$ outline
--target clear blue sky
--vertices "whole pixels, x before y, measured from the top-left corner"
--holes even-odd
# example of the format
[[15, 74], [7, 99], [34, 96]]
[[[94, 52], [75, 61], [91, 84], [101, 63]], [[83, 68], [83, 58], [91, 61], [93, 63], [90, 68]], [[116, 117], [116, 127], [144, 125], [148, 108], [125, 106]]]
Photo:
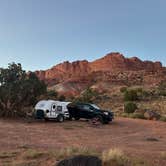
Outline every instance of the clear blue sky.
[[103, 56], [107, 53], [116, 51], [120, 52], [129, 57], [133, 56], [137, 56], [142, 59], [154, 60], [159, 60], [166, 66], [166, 0], [0, 0], [0, 66], [2, 67], [6, 66], [10, 62], [20, 62], [26, 70], [46, 69], [56, 64], [66, 60], [72, 61], [86, 59], [90, 61]]

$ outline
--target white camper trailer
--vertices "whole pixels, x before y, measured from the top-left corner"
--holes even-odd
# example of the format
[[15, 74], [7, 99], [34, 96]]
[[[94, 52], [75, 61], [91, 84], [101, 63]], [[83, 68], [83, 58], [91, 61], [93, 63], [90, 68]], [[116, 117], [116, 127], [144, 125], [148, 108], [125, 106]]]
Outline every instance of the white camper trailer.
[[69, 117], [69, 113], [67, 107], [67, 105], [71, 102], [65, 102], [50, 100], [42, 100], [38, 102], [35, 107], [35, 118], [38, 119], [44, 119], [46, 120], [55, 119], [60, 122], [63, 122], [64, 120], [65, 119], [69, 119], [70, 115]]

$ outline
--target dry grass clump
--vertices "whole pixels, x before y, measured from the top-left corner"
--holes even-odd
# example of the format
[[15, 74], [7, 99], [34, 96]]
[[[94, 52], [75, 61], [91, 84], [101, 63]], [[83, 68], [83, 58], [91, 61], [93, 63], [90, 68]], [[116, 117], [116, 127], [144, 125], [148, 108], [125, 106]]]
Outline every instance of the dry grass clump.
[[32, 161], [28, 162], [26, 161], [24, 162], [16, 163], [11, 166], [40, 166], [41, 164], [37, 161]]
[[104, 151], [102, 154], [102, 162], [103, 162], [102, 166], [148, 166], [148, 165], [144, 160], [137, 158], [129, 158], [125, 155], [123, 151], [117, 148], [113, 149], [111, 149], [107, 151]]
[[132, 158], [130, 164], [132, 166], [150, 166], [147, 162], [139, 158]]
[[162, 116], [159, 120], [165, 122], [166, 122], [166, 116]]
[[111, 149], [107, 151], [104, 151], [102, 154], [102, 156], [103, 166], [124, 166], [128, 165], [129, 161], [128, 157], [124, 154], [122, 150], [115, 148], [116, 149]]
[[40, 152], [36, 150], [30, 149], [26, 151], [23, 156], [24, 159], [36, 159], [41, 157], [45, 155], [45, 153], [44, 152]]
[[16, 156], [18, 152], [0, 152], [0, 159], [10, 158], [15, 157], [16, 157]]
[[166, 151], [162, 151], [164, 152], [161, 152], [161, 158], [165, 160], [166, 160]]

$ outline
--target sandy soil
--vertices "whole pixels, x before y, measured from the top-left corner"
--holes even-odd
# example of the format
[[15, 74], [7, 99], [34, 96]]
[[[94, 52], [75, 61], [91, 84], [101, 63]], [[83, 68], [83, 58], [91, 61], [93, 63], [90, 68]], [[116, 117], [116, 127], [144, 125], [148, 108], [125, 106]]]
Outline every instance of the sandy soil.
[[[164, 122], [151, 121], [136, 119], [120, 118], [116, 118], [113, 122], [108, 125], [104, 125], [100, 127], [93, 127], [86, 121], [65, 121], [64, 123], [50, 122], [37, 121], [29, 123], [20, 121], [8, 120], [0, 120], [0, 152], [11, 151], [15, 151], [21, 149], [21, 147], [28, 146], [29, 148], [33, 148], [48, 151], [46, 150], [60, 149], [66, 147], [74, 146], [81, 147], [81, 146], [86, 147], [100, 151], [106, 150], [112, 148], [119, 148], [123, 150], [127, 154], [131, 157], [140, 157], [146, 160], [155, 166], [162, 166], [166, 165], [166, 160], [161, 157], [161, 153], [166, 151], [166, 123]], [[155, 138], [159, 141], [148, 141], [147, 138]]]

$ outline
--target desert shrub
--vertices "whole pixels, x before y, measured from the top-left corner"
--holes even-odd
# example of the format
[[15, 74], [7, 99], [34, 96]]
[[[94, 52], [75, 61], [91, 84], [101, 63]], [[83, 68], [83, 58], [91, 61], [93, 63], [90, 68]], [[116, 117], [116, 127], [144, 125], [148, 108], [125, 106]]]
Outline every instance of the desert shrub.
[[30, 149], [26, 151], [23, 156], [24, 159], [36, 159], [41, 157], [46, 154], [43, 152], [42, 152], [35, 150]]
[[166, 96], [166, 82], [164, 81], [163, 81], [159, 84], [158, 89], [158, 94], [162, 96]]
[[104, 151], [102, 155], [103, 166], [112, 166], [110, 165], [117, 166], [124, 166], [128, 165], [129, 161], [129, 160], [126, 156], [121, 150], [116, 148], [117, 149], [111, 149], [107, 151]]
[[143, 89], [141, 88], [137, 88], [136, 90], [138, 93], [142, 93], [143, 91]]
[[129, 115], [130, 118], [139, 119], [145, 119], [144, 114], [138, 113], [134, 113]]
[[48, 98], [53, 99], [57, 99], [58, 95], [58, 92], [57, 92], [53, 90], [49, 90], [48, 92], [47, 90], [47, 98], [50, 99]]
[[158, 120], [165, 122], [166, 122], [166, 116], [160, 116], [162, 117]]
[[127, 87], [121, 87], [120, 90], [121, 93], [123, 93], [127, 91]]
[[93, 101], [94, 99], [95, 98], [99, 95], [98, 92], [90, 88], [87, 88], [81, 95], [80, 97], [76, 98], [74, 102], [83, 102], [88, 103]]
[[89, 88], [85, 90], [82, 95], [82, 98], [84, 102], [92, 102], [93, 98], [94, 97], [98, 95], [98, 93], [94, 90], [90, 88]]
[[37, 76], [33, 73], [32, 72], [27, 74], [22, 68], [21, 64], [17, 64], [13, 63], [9, 64], [8, 68], [0, 68], [0, 116], [10, 117], [17, 116], [25, 116], [24, 107], [27, 107], [35, 104], [37, 100], [37, 97], [43, 94], [45, 94], [46, 90], [46, 86], [43, 81], [40, 81]]
[[130, 159], [130, 165], [133, 166], [148, 166], [150, 165], [146, 162], [148, 161], [145, 161], [141, 158], [135, 157], [137, 158], [133, 157]]
[[132, 102], [128, 102], [124, 104], [124, 112], [127, 113], [135, 113], [133, 112], [137, 109], [137, 105], [134, 103]]
[[0, 159], [11, 158], [16, 157], [16, 156], [18, 152], [0, 152]]
[[127, 101], [134, 101], [138, 100], [138, 96], [137, 91], [132, 89], [133, 90], [128, 90], [124, 92], [124, 100]]
[[65, 101], [66, 99], [67, 98], [63, 95], [61, 95], [58, 97], [59, 101]]

